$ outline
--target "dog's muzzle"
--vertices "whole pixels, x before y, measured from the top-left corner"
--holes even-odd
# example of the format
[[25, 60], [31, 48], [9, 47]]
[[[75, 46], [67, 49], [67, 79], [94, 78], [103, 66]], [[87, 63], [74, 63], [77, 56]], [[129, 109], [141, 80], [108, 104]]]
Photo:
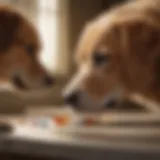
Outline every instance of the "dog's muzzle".
[[65, 103], [73, 107], [78, 107], [79, 106], [80, 94], [79, 92], [73, 92], [73, 93], [65, 95], [64, 95], [63, 99], [64, 98]]
[[[32, 87], [26, 83], [26, 80], [25, 82], [21, 76], [17, 74], [18, 75], [14, 75], [12, 78], [12, 83], [19, 89], [23, 90], [27, 90], [32, 88], [36, 88], [37, 87]], [[46, 75], [46, 77], [45, 75], [43, 79], [42, 77], [41, 86], [45, 87], [49, 87], [54, 85], [55, 81], [53, 77]]]
[[27, 85], [24, 84], [26, 83], [24, 83], [19, 75], [15, 75], [14, 77], [13, 75], [13, 84], [18, 88], [24, 90], [28, 89]]
[[120, 101], [119, 101], [118, 97], [115, 96], [107, 97], [105, 99], [97, 101], [95, 99], [84, 93], [79, 91], [74, 91], [76, 92], [71, 92], [71, 93], [66, 95], [63, 97], [65, 102], [65, 104], [66, 104], [74, 108], [75, 109], [90, 109], [88, 110], [92, 109], [90, 110], [104, 109], [108, 109], [117, 107], [117, 105], [118, 105]]

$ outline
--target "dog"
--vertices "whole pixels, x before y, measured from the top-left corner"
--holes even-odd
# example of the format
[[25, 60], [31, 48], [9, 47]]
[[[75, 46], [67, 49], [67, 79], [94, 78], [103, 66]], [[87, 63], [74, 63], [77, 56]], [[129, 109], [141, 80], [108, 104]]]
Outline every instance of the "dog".
[[139, 95], [156, 103], [160, 102], [160, 0], [140, 0], [138, 1], [130, 1], [115, 7], [97, 17], [88, 23], [83, 30], [76, 48], [76, 60], [78, 67], [78, 71], [66, 88], [63, 94], [66, 103], [76, 107], [97, 109], [114, 103], [115, 102], [120, 102], [131, 97], [135, 94]]
[[33, 25], [26, 17], [16, 10], [12, 8], [9, 6], [0, 6], [0, 81], [3, 82], [8, 82], [12, 84], [17, 88], [22, 90], [39, 89], [48, 87], [53, 85], [54, 81], [53, 77], [51, 77], [40, 63], [38, 60], [38, 56], [41, 48], [41, 42], [37, 30]]

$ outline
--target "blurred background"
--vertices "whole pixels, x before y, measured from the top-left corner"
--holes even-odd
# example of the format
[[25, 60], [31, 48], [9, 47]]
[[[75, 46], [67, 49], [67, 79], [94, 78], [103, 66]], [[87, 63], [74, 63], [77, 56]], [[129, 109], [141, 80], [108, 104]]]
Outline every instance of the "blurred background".
[[[40, 60], [50, 73], [56, 77], [56, 85], [48, 90], [18, 94], [6, 87], [4, 85], [0, 86], [0, 113], [17, 113], [15, 114], [10, 114], [4, 117], [0, 115], [0, 133], [4, 130], [3, 125], [3, 120], [15, 125], [17, 130], [11, 134], [0, 134], [0, 159], [9, 160], [15, 159], [38, 160], [46, 159], [67, 160], [99, 160], [103, 159], [116, 160], [116, 159], [123, 160], [141, 160], [160, 159], [160, 134], [159, 125], [160, 123], [159, 114], [151, 114], [141, 106], [127, 105], [129, 112], [110, 112], [100, 115], [80, 114], [74, 113], [66, 108], [62, 111], [54, 109], [63, 105], [63, 101], [61, 97], [61, 91], [76, 70], [76, 66], [73, 59], [75, 45], [81, 31], [86, 23], [97, 15], [115, 5], [128, 0], [0, 0], [0, 5], [10, 5], [16, 8], [30, 19], [39, 31], [43, 44], [43, 48], [40, 56]], [[131, 108], [138, 109], [134, 113]], [[96, 124], [93, 123], [94, 119], [96, 119]], [[23, 115], [22, 112], [28, 110]], [[87, 121], [82, 122], [82, 118]], [[76, 125], [71, 122], [76, 122]], [[65, 114], [61, 112], [66, 112]]]
[[[43, 44], [43, 48], [40, 57], [41, 61], [45, 66], [52, 74], [56, 75], [57, 82], [55, 87], [48, 92], [44, 91], [36, 93], [25, 93], [19, 97], [7, 91], [6, 90], [0, 93], [0, 105], [0, 109], [5, 111], [10, 110], [16, 111], [16, 109], [26, 107], [29, 105], [43, 106], [50, 105], [61, 105], [63, 102], [61, 98], [61, 92], [62, 88], [75, 71], [76, 67], [73, 60], [74, 48], [80, 32], [85, 24], [87, 22], [103, 11], [118, 3], [125, 1], [123, 0], [61, 0], [0, 0], [0, 5], [4, 4], [11, 5], [19, 10], [24, 14], [32, 21], [39, 31]], [[10, 99], [10, 101], [7, 100]]]

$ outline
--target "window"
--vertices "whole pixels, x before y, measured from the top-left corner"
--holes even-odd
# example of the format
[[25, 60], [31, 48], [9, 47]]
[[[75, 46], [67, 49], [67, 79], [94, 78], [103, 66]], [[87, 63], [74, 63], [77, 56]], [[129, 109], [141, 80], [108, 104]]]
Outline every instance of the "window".
[[58, 51], [57, 46], [58, 46], [57, 42], [58, 38], [57, 24], [58, 20], [58, 4], [57, 6], [58, 1], [56, 0], [38, 0], [38, 7], [39, 11], [38, 18], [38, 24], [42, 39], [44, 46], [43, 45], [42, 56], [42, 60], [43, 62], [49, 70], [55, 70], [57, 65], [57, 55]]

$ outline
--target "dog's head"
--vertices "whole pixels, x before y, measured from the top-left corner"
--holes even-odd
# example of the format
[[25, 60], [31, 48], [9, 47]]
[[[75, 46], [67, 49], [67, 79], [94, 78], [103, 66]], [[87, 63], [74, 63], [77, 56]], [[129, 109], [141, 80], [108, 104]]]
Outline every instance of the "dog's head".
[[1, 8], [0, 6], [0, 80], [5, 81], [10, 81], [18, 87], [24, 89], [35, 89], [45, 87], [53, 84], [53, 79], [49, 76], [45, 70], [38, 61], [38, 56], [40, 49], [40, 45], [39, 37], [37, 31], [29, 21], [19, 13], [11, 8], [6, 6], [2, 6]]
[[75, 106], [82, 106], [95, 108], [113, 104], [114, 101], [119, 101], [133, 93], [138, 93], [155, 98], [159, 88], [159, 79], [160, 55], [160, 13], [157, 4], [152, 4], [152, 1], [141, 1], [133, 2], [116, 8], [109, 12], [102, 15], [95, 20], [89, 23], [85, 28], [80, 38], [76, 51], [76, 60], [77, 60], [79, 69], [76, 75], [68, 86], [64, 93], [65, 98], [67, 102]]

